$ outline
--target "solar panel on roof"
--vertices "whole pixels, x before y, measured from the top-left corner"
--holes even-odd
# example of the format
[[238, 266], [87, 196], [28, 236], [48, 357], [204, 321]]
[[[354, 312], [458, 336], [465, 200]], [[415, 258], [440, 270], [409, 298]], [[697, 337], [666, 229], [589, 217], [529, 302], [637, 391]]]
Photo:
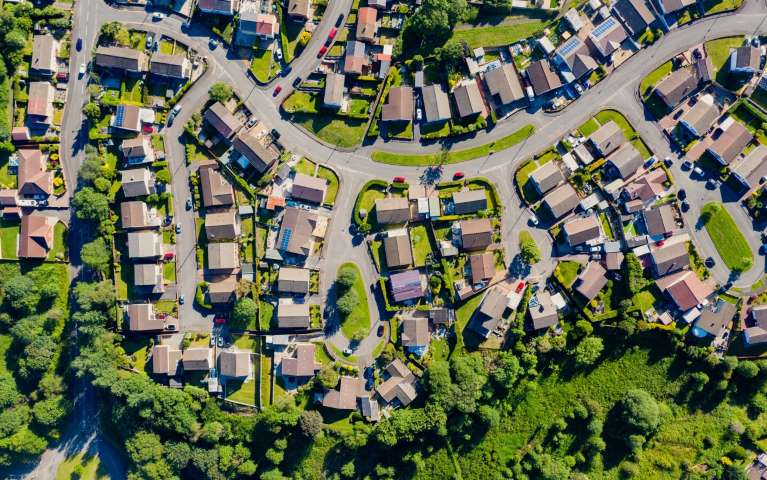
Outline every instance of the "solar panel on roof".
[[560, 51], [561, 56], [566, 56], [576, 49], [580, 47], [581, 43], [579, 37], [573, 37], [564, 44]]
[[595, 37], [599, 37], [601, 36], [615, 25], [615, 20], [613, 17], [609, 17], [606, 20], [592, 31], [592, 35]]
[[283, 250], [287, 250], [290, 239], [292, 235], [292, 229], [288, 228], [286, 228], [280, 245], [280, 249]]
[[123, 123], [125, 113], [125, 109], [123, 105], [118, 105], [116, 111], [116, 124], [118, 125], [122, 125]]

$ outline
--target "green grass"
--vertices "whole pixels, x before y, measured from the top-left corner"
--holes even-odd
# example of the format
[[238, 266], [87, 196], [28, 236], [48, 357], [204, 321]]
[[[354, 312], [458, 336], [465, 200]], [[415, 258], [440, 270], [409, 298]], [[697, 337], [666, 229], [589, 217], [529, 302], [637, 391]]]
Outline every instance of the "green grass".
[[266, 241], [268, 234], [266, 228], [259, 226], [256, 229], [256, 257], [261, 258], [265, 255]]
[[296, 55], [299, 48], [298, 41], [304, 26], [301, 22], [290, 21], [284, 11], [283, 4], [279, 2], [280, 35], [281, 44], [285, 62], [288, 63], [292, 62]]
[[66, 236], [67, 228], [62, 222], [58, 222], [54, 227], [54, 239], [53, 248], [49, 252], [47, 259], [50, 260], [65, 260], [67, 251], [66, 240]]
[[565, 287], [569, 288], [574, 282], [581, 268], [581, 264], [579, 262], [571, 261], [560, 261], [557, 265], [555, 275]]
[[451, 355], [455, 354], [455, 352], [463, 352], [465, 347], [464, 345], [463, 332], [476, 309], [478, 308], [483, 296], [481, 295], [476, 295], [457, 308], [455, 312], [455, 321], [454, 330], [456, 334], [456, 344], [450, 354]]
[[334, 363], [334, 359], [326, 352], [325, 346], [323, 342], [314, 342], [315, 348], [315, 361], [323, 365], [329, 365]]
[[[269, 331], [271, 322], [273, 318], [273, 313], [275, 308], [273, 304], [268, 302], [262, 301], [259, 302], [258, 321], [258, 326], [259, 330], [264, 331]], [[251, 328], [250, 324], [247, 328], [250, 329]]]
[[321, 102], [321, 98], [319, 94], [310, 92], [300, 91], [295, 91], [283, 101], [282, 108], [289, 113], [297, 113], [299, 112], [317, 114], [319, 111], [319, 106]]
[[148, 374], [149, 342], [149, 338], [125, 338], [122, 342], [122, 347], [127, 355], [130, 366], [135, 370]]
[[[101, 465], [99, 457], [88, 452], [81, 452], [68, 458], [59, 465], [56, 474], [56, 480], [71, 480], [78, 478], [81, 480], [107, 480], [109, 477]], [[74, 475], [76, 467], [81, 466], [80, 477]]]
[[413, 122], [395, 122], [391, 123], [387, 126], [387, 133], [388, 137], [401, 140], [413, 140]]
[[299, 161], [294, 168], [296, 172], [309, 176], [314, 176], [315, 168], [316, 167], [315, 163], [311, 161], [304, 157], [302, 157]]
[[136, 79], [129, 79], [122, 82], [120, 96], [121, 101], [131, 104], [142, 105], [142, 92], [143, 82]]
[[753, 254], [749, 245], [733, 219], [722, 204], [713, 202], [703, 206], [701, 213], [701, 219], [717, 251], [727, 267], [732, 270], [739, 271], [748, 271], [753, 265], [754, 261]]
[[339, 179], [335, 172], [328, 168], [321, 165], [317, 171], [317, 175], [319, 178], [323, 178], [327, 180], [327, 187], [325, 199], [325, 203], [334, 204], [336, 198], [338, 193], [339, 185]]
[[260, 394], [261, 398], [261, 404], [262, 408], [269, 405], [271, 376], [271, 360], [269, 356], [260, 355], [260, 368], [261, 390]]
[[740, 7], [743, 1], [744, 0], [703, 0], [704, 15], [710, 15], [722, 12], [734, 10]]
[[410, 237], [412, 248], [414, 266], [419, 267], [425, 265], [427, 258], [432, 251], [431, 245], [428, 232], [424, 225], [416, 225], [410, 229]]
[[594, 118], [591, 118], [578, 128], [578, 130], [583, 136], [588, 137], [599, 129], [600, 125]]
[[734, 37], [726, 37], [709, 41], [705, 43], [705, 48], [708, 55], [711, 59], [712, 65], [716, 74], [716, 81], [727, 86], [728, 69], [726, 65], [730, 55], [730, 50], [741, 46], [744, 38], [743, 36], [736, 36]]
[[337, 273], [339, 275], [345, 271], [351, 271], [356, 274], [356, 281], [352, 287], [360, 300], [354, 310], [345, 318], [341, 321], [341, 331], [349, 340], [358, 332], [364, 332], [366, 335], [370, 328], [370, 315], [368, 306], [367, 289], [363, 282], [361, 273], [357, 265], [351, 262], [347, 262], [340, 266]]
[[656, 85], [665, 77], [672, 72], [673, 66], [672, 61], [668, 61], [648, 74], [640, 83], [640, 95], [646, 99], [651, 93]]
[[169, 284], [176, 283], [176, 262], [167, 262], [163, 264], [163, 275], [164, 283]]
[[20, 232], [20, 224], [9, 222], [4, 220], [0, 220], [0, 258], [7, 259], [17, 259], [17, 243]]
[[344, 148], [350, 148], [358, 145], [364, 137], [366, 126], [366, 122], [362, 120], [336, 118], [326, 115], [316, 115], [301, 113], [297, 113], [292, 116], [292, 121], [300, 125], [325, 142]]
[[612, 240], [615, 238], [611, 224], [605, 212], [603, 211], [599, 213], [599, 218], [604, 232], [607, 237]]
[[277, 62], [272, 62], [272, 51], [265, 49], [254, 50], [253, 57], [251, 61], [250, 70], [259, 82], [266, 83], [275, 77], [279, 69]]
[[385, 151], [374, 151], [371, 156], [374, 161], [387, 164], [409, 166], [422, 166], [458, 163], [475, 159], [510, 148], [522, 142], [534, 134], [536, 128], [530, 124], [513, 133], [496, 141], [463, 150], [449, 151], [431, 154], [404, 155]]
[[504, 25], [481, 27], [473, 27], [469, 29], [461, 30], [454, 30], [452, 40], [459, 42], [466, 42], [470, 48], [498, 46], [506, 46], [517, 41], [524, 39], [543, 29], [546, 23], [538, 19], [526, 22], [509, 25]]
[[248, 379], [244, 381], [227, 381], [227, 399], [230, 400], [250, 405], [256, 405], [256, 391], [257, 381], [254, 379]]

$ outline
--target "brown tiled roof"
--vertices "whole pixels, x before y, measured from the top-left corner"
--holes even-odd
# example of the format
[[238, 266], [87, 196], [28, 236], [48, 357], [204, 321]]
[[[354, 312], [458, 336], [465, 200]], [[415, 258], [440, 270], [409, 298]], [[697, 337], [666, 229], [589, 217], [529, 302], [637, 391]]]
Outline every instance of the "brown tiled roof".
[[342, 376], [340, 380], [340, 385], [338, 390], [329, 390], [325, 395], [322, 403], [324, 407], [343, 410], [353, 410], [357, 408], [357, 398], [364, 394], [364, 379], [356, 377]]
[[403, 197], [392, 197], [388, 198], [375, 200], [376, 221], [380, 224], [399, 224], [406, 223], [410, 217], [410, 212], [409, 203], [407, 199]]
[[288, 15], [292, 17], [297, 17], [305, 19], [309, 19], [308, 18], [310, 14], [311, 4], [311, 0], [289, 0], [288, 5]]
[[126, 47], [114, 47], [99, 46], [96, 51], [96, 65], [103, 68], [111, 68], [137, 72], [145, 72], [148, 68], [148, 58], [146, 54], [137, 50]]
[[695, 322], [695, 326], [714, 337], [718, 337], [722, 335], [733, 319], [738, 308], [733, 304], [723, 300], [719, 299], [712, 302], [704, 308], [700, 316]]
[[237, 152], [244, 156], [251, 165], [260, 173], [266, 172], [274, 163], [279, 157], [278, 153], [274, 148], [264, 146], [253, 130], [245, 132], [240, 132], [234, 140], [233, 147]]
[[150, 60], [150, 73], [157, 75], [175, 78], [185, 78], [189, 77], [190, 71], [189, 72], [190, 67], [189, 60], [183, 55], [175, 55], [155, 53]]
[[455, 208], [455, 214], [460, 215], [474, 213], [487, 208], [487, 195], [484, 189], [467, 190], [469, 189], [452, 193], [452, 198]]
[[291, 197], [314, 203], [322, 203], [326, 194], [327, 186], [327, 180], [323, 178], [309, 176], [298, 172], [295, 176], [291, 193]]
[[278, 291], [290, 293], [303, 293], [305, 294], [309, 292], [310, 277], [311, 277], [309, 269], [288, 267], [284, 266], [280, 268], [278, 276]]
[[424, 317], [410, 317], [404, 319], [402, 322], [402, 333], [400, 338], [402, 346], [407, 347], [421, 347], [429, 344], [430, 339], [430, 335], [428, 323], [428, 318]]
[[339, 107], [343, 99], [343, 93], [345, 81], [345, 76], [340, 73], [329, 72], [326, 75], [323, 101], [325, 105]]
[[30, 65], [30, 70], [45, 73], [55, 73], [58, 67], [57, 57], [58, 43], [52, 35], [47, 34], [45, 35], [35, 35], [33, 41], [32, 59]]
[[589, 137], [589, 139], [594, 147], [605, 157], [627, 142], [623, 132], [618, 124], [611, 120], [602, 126]]
[[308, 377], [313, 376], [320, 366], [315, 360], [315, 345], [311, 343], [301, 343], [296, 346], [294, 356], [282, 359], [281, 366], [282, 375], [297, 377]]
[[693, 128], [697, 135], [702, 135], [707, 132], [719, 114], [719, 110], [710, 94], [700, 97], [693, 107], [683, 113], [679, 121]]
[[459, 114], [459, 117], [463, 118], [483, 112], [483, 102], [479, 88], [475, 80], [470, 80], [472, 81], [465, 82], [456, 87], [453, 93]]
[[17, 155], [19, 160], [18, 173], [18, 191], [21, 196], [51, 195], [53, 191], [53, 172], [47, 171], [46, 164], [43, 158], [42, 153], [39, 149], [19, 149]]
[[58, 221], [55, 217], [39, 214], [30, 214], [22, 216], [20, 232], [18, 256], [22, 258], [46, 258], [53, 245], [54, 239], [54, 227]]
[[566, 235], [569, 246], [575, 246], [601, 237], [601, 227], [600, 222], [596, 215], [589, 215], [585, 217], [579, 217], [569, 221], [564, 224], [563, 229]]
[[163, 330], [165, 321], [156, 317], [154, 311], [153, 305], [150, 303], [134, 303], [126, 306], [126, 312], [129, 323], [129, 330], [135, 332]]
[[145, 168], [138, 168], [136, 169], [125, 170], [121, 171], [121, 183], [124, 197], [130, 198], [148, 195], [151, 193], [150, 188], [150, 181], [151, 177], [149, 169]]
[[152, 226], [159, 226], [159, 223], [153, 223], [149, 221], [148, 208], [145, 202], [139, 201], [127, 201], [121, 203], [120, 207], [121, 215], [121, 225], [123, 229], [144, 228]]
[[674, 71], [658, 83], [655, 88], [655, 91], [668, 107], [672, 108], [696, 89], [698, 85], [698, 79], [689, 68], [684, 67]]
[[153, 373], [157, 375], [163, 374], [172, 376], [176, 375], [182, 356], [182, 352], [177, 349], [173, 349], [168, 345], [155, 345], [152, 350], [152, 355]]
[[719, 136], [708, 148], [709, 152], [726, 165], [731, 164], [753, 139], [753, 135], [740, 123], [733, 120], [727, 129], [719, 135]]
[[675, 303], [680, 310], [685, 311], [696, 306], [713, 293], [713, 289], [710, 284], [704, 282], [698, 279], [695, 273], [689, 270], [684, 270], [659, 279], [656, 283], [659, 289], [666, 292]]
[[235, 240], [240, 234], [241, 227], [237, 210], [231, 209], [218, 212], [210, 212], [205, 215], [205, 229], [208, 240]]
[[280, 328], [309, 328], [311, 319], [310, 312], [310, 304], [278, 304], [277, 314], [278, 326]]
[[485, 75], [485, 82], [491, 95], [497, 96], [501, 103], [505, 105], [525, 98], [525, 94], [520, 81], [515, 67], [513, 63], [506, 63], [501, 67], [488, 71]]
[[478, 219], [461, 220], [460, 224], [462, 244], [464, 250], [481, 250], [492, 244], [493, 228], [490, 219], [486, 218], [476, 218]]
[[35, 116], [41, 118], [41, 122], [45, 123], [49, 123], [52, 119], [54, 111], [53, 102], [55, 94], [55, 88], [48, 82], [30, 82], [27, 107], [27, 115]]
[[536, 95], [542, 95], [558, 88], [562, 86], [561, 81], [556, 73], [552, 69], [548, 61], [546, 59], [537, 61], [531, 63], [526, 70], [528, 76]]
[[554, 218], [559, 218], [567, 214], [576, 208], [580, 201], [576, 191], [569, 183], [566, 183], [553, 190], [545, 196], [543, 202], [546, 206]]
[[564, 177], [557, 165], [555, 161], [550, 161], [535, 169], [530, 175], [529, 178], [536, 186], [538, 190], [541, 194], [544, 194], [564, 181]]
[[645, 223], [649, 235], [654, 236], [663, 235], [672, 231], [677, 228], [674, 214], [674, 210], [672, 206], [668, 204], [643, 211], [643, 214]]
[[214, 165], [200, 165], [199, 171], [204, 207], [220, 207], [232, 205], [235, 201], [233, 186], [222, 176]]
[[596, 297], [608, 281], [606, 275], [606, 270], [597, 262], [591, 261], [586, 267], [578, 276], [574, 285], [574, 289], [589, 301]]
[[296, 255], [307, 256], [311, 253], [310, 249], [313, 241], [313, 234], [318, 222], [318, 216], [316, 213], [293, 207], [287, 207], [283, 216], [281, 226], [276, 243], [279, 249]]
[[377, 10], [370, 7], [363, 7], [358, 9], [357, 17], [356, 36], [357, 40], [371, 41], [375, 38], [377, 31]]
[[642, 165], [644, 161], [642, 155], [635, 146], [630, 143], [625, 143], [607, 157], [607, 163], [611, 166], [621, 179], [627, 179], [633, 175]]
[[155, 263], [149, 264], [133, 264], [134, 278], [134, 284], [137, 286], [147, 286], [160, 287], [163, 283], [163, 274], [159, 264]]
[[664, 183], [668, 180], [665, 171], [661, 168], [656, 168], [629, 183], [625, 188], [625, 190], [630, 199], [639, 199], [642, 201], [648, 201], [663, 193], [666, 189]]
[[202, 371], [209, 370], [212, 366], [212, 350], [207, 347], [192, 347], [183, 351], [182, 358], [182, 363], [185, 371]]
[[558, 315], [557, 310], [553, 303], [551, 296], [547, 291], [539, 291], [537, 294], [538, 306], [527, 309], [531, 318], [533, 330], [538, 330], [548, 328], [558, 324]]
[[134, 138], [124, 139], [120, 145], [120, 151], [125, 158], [139, 158], [146, 157], [152, 150], [149, 136], [144, 135], [140, 135]]
[[242, 125], [240, 121], [222, 104], [220, 102], [216, 102], [207, 109], [204, 115], [205, 121], [218, 132], [218, 134], [227, 139], [231, 138]]
[[212, 270], [233, 270], [240, 267], [238, 251], [238, 243], [232, 242], [226, 242], [222, 243], [208, 243], [207, 250], [208, 268]]
[[386, 103], [382, 106], [381, 115], [382, 121], [411, 121], [414, 109], [414, 104], [413, 89], [408, 86], [398, 86], [390, 89], [388, 95]]
[[424, 107], [424, 115], [427, 122], [432, 122], [446, 120], [451, 118], [451, 113], [449, 99], [446, 92], [440, 84], [427, 85], [421, 89], [421, 94]]
[[209, 282], [208, 287], [208, 295], [210, 302], [215, 304], [228, 303], [234, 295], [237, 284], [236, 276], [231, 275], [220, 281]]
[[495, 274], [495, 260], [492, 252], [483, 252], [485, 253], [471, 255], [469, 256], [472, 280], [472, 284], [476, 284], [491, 279]]
[[247, 377], [249, 375], [251, 368], [251, 364], [250, 353], [247, 351], [237, 351], [227, 350], [220, 353], [218, 360], [219, 364], [219, 371], [222, 376], [233, 378]]
[[624, 21], [624, 23], [632, 35], [640, 33], [650, 24], [655, 21], [655, 17], [646, 4], [644, 0], [619, 0], [613, 5], [613, 10], [618, 12], [618, 14]]
[[411, 265], [413, 261], [409, 235], [407, 234], [394, 236], [390, 234], [384, 239], [383, 243], [386, 259], [386, 263], [389, 268], [393, 268], [406, 267]]
[[678, 242], [670, 245], [665, 245], [662, 247], [652, 247], [650, 250], [651, 256], [655, 270], [656, 276], [664, 276], [690, 266], [690, 259], [688, 249], [686, 242]]

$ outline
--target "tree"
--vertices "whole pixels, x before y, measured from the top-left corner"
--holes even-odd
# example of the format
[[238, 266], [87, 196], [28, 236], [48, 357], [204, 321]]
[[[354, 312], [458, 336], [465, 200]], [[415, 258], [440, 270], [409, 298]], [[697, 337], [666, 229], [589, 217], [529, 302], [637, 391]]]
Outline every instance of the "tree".
[[518, 360], [514, 354], [508, 351], [500, 351], [496, 359], [495, 368], [491, 370], [491, 376], [494, 382], [506, 390], [510, 390], [513, 387], [522, 371], [521, 367]]
[[602, 353], [604, 347], [602, 339], [598, 337], [587, 337], [579, 343], [574, 352], [574, 357], [577, 365], [582, 366], [593, 365]]
[[626, 392], [623, 397], [614, 405], [616, 418], [622, 428], [623, 432], [614, 431], [614, 435], [629, 435], [633, 433], [647, 436], [655, 432], [660, 423], [660, 410], [656, 401], [647, 391], [639, 389], [634, 389]]
[[699, 393], [703, 391], [705, 386], [709, 381], [709, 377], [706, 373], [702, 372], [696, 372], [690, 375], [690, 387], [693, 392]]
[[351, 314], [354, 310], [359, 304], [360, 300], [355, 290], [349, 290], [340, 297], [337, 301], [337, 308], [340, 314], [345, 317]]
[[450, 40], [441, 47], [436, 50], [436, 57], [442, 67], [450, 72], [457, 70], [463, 63], [465, 56], [465, 48], [463, 44], [454, 40]]
[[171, 180], [171, 177], [170, 172], [167, 168], [163, 168], [155, 172], [155, 177], [156, 181], [165, 184], [169, 184]]
[[642, 266], [637, 257], [634, 253], [630, 252], [625, 255], [624, 266], [623, 266], [628, 288], [630, 294], [634, 295], [646, 287], [649, 281], [644, 276]]
[[58, 396], [40, 401], [33, 405], [32, 412], [36, 422], [44, 426], [53, 427], [60, 423], [69, 410], [69, 403], [63, 396], [59, 395]]
[[101, 109], [98, 103], [92, 101], [87, 103], [87, 104], [83, 106], [82, 112], [89, 122], [94, 123], [100, 119], [101, 115]]
[[335, 388], [339, 381], [339, 375], [335, 368], [331, 365], [326, 365], [318, 372], [317, 378], [323, 388], [330, 389]]
[[585, 338], [592, 334], [593, 330], [591, 323], [585, 320], [578, 320], [575, 324], [573, 332], [580, 338]]
[[7, 408], [17, 402], [21, 398], [16, 386], [16, 383], [10, 373], [4, 372], [6, 373], [0, 373], [0, 408]]
[[102, 275], [107, 274], [111, 258], [111, 253], [102, 237], [97, 237], [96, 239], [82, 246], [80, 254], [83, 264], [88, 268], [97, 272]]
[[759, 367], [752, 361], [744, 360], [739, 363], [735, 369], [735, 373], [739, 376], [745, 379], [752, 379], [756, 377], [759, 373]]
[[72, 205], [78, 219], [96, 222], [100, 222], [109, 218], [110, 212], [108, 199], [104, 194], [100, 193], [89, 187], [86, 187], [76, 192], [72, 199]]
[[355, 270], [351, 269], [342, 269], [339, 273], [335, 281], [336, 287], [339, 291], [342, 294], [350, 290], [358, 279], [358, 276]]
[[233, 95], [233, 91], [231, 86], [225, 83], [221, 82], [216, 82], [210, 87], [209, 91], [209, 95], [212, 100], [218, 102], [224, 103], [231, 99]]
[[304, 410], [299, 417], [299, 428], [304, 436], [314, 439], [321, 432], [324, 426], [322, 414], [315, 410]]
[[4, 286], [5, 294], [5, 303], [15, 311], [25, 315], [32, 313], [35, 309], [39, 300], [36, 287], [33, 280], [29, 277], [24, 275], [16, 275], [7, 281]]
[[407, 21], [404, 28], [403, 37], [403, 44], [414, 49], [419, 47], [429, 50], [435, 46], [443, 44], [450, 36], [452, 29], [463, 16], [467, 10], [467, 4], [465, 0], [425, 0], [423, 3]]
[[496, 428], [500, 423], [500, 415], [499, 411], [495, 408], [489, 405], [481, 405], [478, 410], [478, 414], [481, 421], [489, 428]]
[[523, 261], [529, 265], [533, 265], [537, 263], [541, 260], [541, 253], [535, 241], [530, 233], [526, 231], [522, 231], [519, 235], [519, 239], [520, 255]]
[[236, 302], [232, 312], [232, 320], [235, 325], [245, 327], [258, 318], [258, 307], [255, 301], [248, 297], [242, 297]]
[[298, 40], [299, 46], [304, 47], [306, 46], [311, 38], [311, 34], [307, 31], [303, 30], [301, 33]]
[[110, 41], [114, 41], [122, 28], [122, 25], [116, 21], [106, 23], [102, 26], [100, 30], [100, 34], [103, 38], [103, 40]]
[[19, 361], [19, 372], [21, 376], [27, 379], [37, 378], [49, 367], [57, 350], [57, 345], [49, 335], [40, 335], [25, 347], [23, 356]]

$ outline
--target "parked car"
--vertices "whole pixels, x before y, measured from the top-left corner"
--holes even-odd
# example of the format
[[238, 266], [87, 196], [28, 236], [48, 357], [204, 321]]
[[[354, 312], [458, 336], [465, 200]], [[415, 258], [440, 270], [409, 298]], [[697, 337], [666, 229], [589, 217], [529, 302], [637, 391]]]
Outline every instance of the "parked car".
[[328, 50], [328, 47], [325, 45], [323, 45], [319, 51], [317, 57], [320, 58], [324, 56]]
[[377, 330], [377, 335], [378, 337], [382, 337], [384, 333], [384, 326], [380, 324]]
[[185, 208], [186, 206], [186, 210], [191, 210], [193, 206], [193, 203], [191, 198], [188, 198], [186, 201]]
[[707, 258], [706, 258], [704, 263], [707, 268], [713, 268], [715, 265], [715, 259], [714, 261], [713, 257], [709, 257]]
[[179, 304], [183, 305], [185, 302], [185, 298], [184, 294], [181, 294], [179, 297]]
[[697, 175], [702, 177], [704, 174], [703, 170], [699, 167], [694, 167], [693, 169], [693, 173]]
[[417, 108], [416, 111], [416, 119], [417, 121], [421, 121], [422, 117], [422, 112], [421, 108]]
[[465, 176], [464, 172], [460, 171], [456, 171], [453, 176], [453, 180], [459, 180], [464, 178]]
[[338, 27], [342, 24], [344, 18], [344, 14], [340, 14], [336, 21], [335, 26]]
[[716, 180], [712, 179], [708, 179], [706, 183], [706, 188], [713, 190], [717, 188], [718, 187], [718, 183]]
[[79, 68], [79, 77], [82, 78], [85, 74], [87, 70], [87, 67], [85, 63], [82, 63]]
[[180, 222], [176, 224], [175, 229], [176, 234], [180, 234], [182, 231], [182, 226]]
[[683, 162], [681, 166], [682, 170], [689, 170], [692, 168], [692, 164], [691, 162], [686, 160], [686, 161]]
[[147, 33], [146, 37], [146, 41], [145, 44], [146, 48], [151, 48], [154, 42], [154, 38], [152, 34], [151, 33]]
[[246, 124], [246, 128], [250, 128], [254, 126], [256, 124], [257, 120], [258, 119], [254, 116], [250, 117]]
[[280, 134], [276, 129], [272, 129], [270, 133], [271, 133], [271, 135], [274, 140], [278, 140], [279, 139], [281, 135]]
[[279, 95], [279, 94], [282, 90], [282, 86], [278, 85], [277, 85], [273, 92], [273, 96], [275, 97]]
[[182, 110], [182, 106], [181, 104], [177, 104], [172, 108], [171, 113], [174, 116], [178, 115], [181, 111]]
[[224, 340], [223, 336], [218, 336], [217, 339], [217, 345], [219, 348], [223, 348], [224, 344]]
[[529, 224], [533, 226], [537, 226], [539, 223], [537, 216], [533, 215], [532, 214], [529, 220]]
[[393, 183], [405, 183], [406, 181], [406, 180], [404, 176], [395, 176], [393, 179]]
[[677, 194], [677, 197], [681, 200], [687, 199], [686, 198], [687, 196], [686, 191], [685, 189], [680, 189]]
[[155, 21], [159, 21], [165, 18], [165, 16], [163, 13], [159, 12], [154, 12], [152, 16], [152, 20]]
[[672, 157], [668, 156], [667, 155], [664, 159], [664, 163], [667, 167], [671, 167], [673, 163], [673, 161]]
[[301, 84], [303, 80], [302, 79], [301, 77], [296, 77], [293, 82], [292, 84], [294, 88], [298, 88]]
[[354, 351], [350, 348], [347, 348], [343, 350], [344, 355], [351, 355], [353, 352]]
[[82, 38], [80, 37], [78, 37], [76, 41], [76, 49], [77, 51], [81, 51], [83, 43]]
[[214, 318], [214, 323], [218, 325], [220, 325], [226, 323], [226, 317], [225, 317], [222, 315], [216, 315]]
[[219, 43], [216, 39], [210, 39], [209, 44], [209, 48], [212, 50], [216, 49], [218, 47]]
[[335, 37], [338, 31], [338, 29], [334, 27], [334, 28], [331, 29], [328, 35], [328, 43], [332, 42], [332, 41]]

